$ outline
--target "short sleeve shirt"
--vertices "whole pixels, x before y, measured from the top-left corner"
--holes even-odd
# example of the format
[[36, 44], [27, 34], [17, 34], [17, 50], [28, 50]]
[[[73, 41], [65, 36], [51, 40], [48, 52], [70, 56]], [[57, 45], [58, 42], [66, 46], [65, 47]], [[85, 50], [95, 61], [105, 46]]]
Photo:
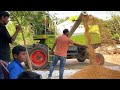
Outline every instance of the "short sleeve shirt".
[[62, 57], [66, 57], [67, 55], [68, 46], [71, 44], [74, 44], [74, 42], [69, 38], [65, 35], [64, 34], [62, 35], [57, 37], [55, 41], [56, 45], [55, 50], [55, 55], [62, 56]]
[[6, 61], [10, 62], [10, 48], [9, 43], [13, 42], [12, 41], [12, 39], [5, 26], [6, 25], [4, 25], [0, 23], [0, 59], [4, 60], [2, 61]]
[[17, 60], [13, 60], [8, 66], [7, 68], [9, 72], [10, 77], [9, 75], [10, 79], [17, 79], [18, 78], [18, 74], [19, 76], [23, 71], [24, 73], [24, 69], [20, 62]]

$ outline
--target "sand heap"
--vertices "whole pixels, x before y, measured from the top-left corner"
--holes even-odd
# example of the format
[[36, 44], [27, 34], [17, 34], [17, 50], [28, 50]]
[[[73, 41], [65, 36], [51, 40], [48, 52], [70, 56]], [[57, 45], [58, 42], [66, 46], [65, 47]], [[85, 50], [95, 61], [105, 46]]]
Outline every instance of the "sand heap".
[[85, 67], [81, 70], [80, 70], [69, 77], [68, 79], [120, 79], [120, 71], [114, 70], [104, 67], [100, 65], [90, 65], [86, 67]]

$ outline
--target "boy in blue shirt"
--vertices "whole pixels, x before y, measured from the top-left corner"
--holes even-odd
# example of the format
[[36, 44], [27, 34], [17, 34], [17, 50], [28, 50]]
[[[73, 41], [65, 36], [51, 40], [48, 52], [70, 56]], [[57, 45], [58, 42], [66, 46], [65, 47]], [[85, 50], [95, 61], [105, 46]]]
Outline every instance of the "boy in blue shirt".
[[12, 49], [13, 58], [15, 59], [7, 66], [7, 68], [9, 72], [9, 78], [12, 79], [17, 79], [19, 74], [20, 74], [25, 71], [22, 65], [21, 64], [21, 63], [26, 61], [27, 57], [26, 56], [26, 48], [20, 45], [17, 46]]

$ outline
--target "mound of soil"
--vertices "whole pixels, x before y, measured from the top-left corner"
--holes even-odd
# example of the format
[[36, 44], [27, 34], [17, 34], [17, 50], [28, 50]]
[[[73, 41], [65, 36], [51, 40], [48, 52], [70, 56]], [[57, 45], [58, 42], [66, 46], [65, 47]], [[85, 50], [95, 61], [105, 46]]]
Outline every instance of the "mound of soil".
[[68, 79], [120, 79], [120, 71], [114, 70], [104, 67], [100, 65], [90, 65], [83, 68], [83, 69], [78, 71], [69, 77]]

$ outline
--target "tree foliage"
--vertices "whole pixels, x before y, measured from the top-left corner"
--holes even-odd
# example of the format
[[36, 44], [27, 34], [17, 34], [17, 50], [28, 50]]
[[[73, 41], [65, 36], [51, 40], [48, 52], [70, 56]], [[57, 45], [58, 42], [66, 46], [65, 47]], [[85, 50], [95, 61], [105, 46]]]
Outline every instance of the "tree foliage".
[[[45, 28], [45, 22], [47, 26], [48, 22], [49, 22], [50, 25], [52, 22], [52, 18], [47, 16], [49, 16], [49, 13], [45, 11], [9, 11], [10, 15], [10, 21], [7, 26], [7, 27], [11, 35], [13, 35], [13, 34], [15, 31], [15, 25], [18, 24], [15, 17], [17, 17], [17, 18], [21, 25], [27, 42], [27, 44], [32, 44], [34, 42], [32, 38], [36, 30], [39, 30], [41, 33]], [[19, 35], [17, 37], [15, 45], [16, 44], [23, 44], [22, 35], [20, 32]], [[46, 21], [45, 19], [46, 16]]]
[[105, 27], [109, 29], [109, 31], [111, 34], [113, 39], [119, 39], [120, 37], [120, 16], [118, 15], [114, 15], [116, 14], [112, 15], [110, 20], [105, 21]]

